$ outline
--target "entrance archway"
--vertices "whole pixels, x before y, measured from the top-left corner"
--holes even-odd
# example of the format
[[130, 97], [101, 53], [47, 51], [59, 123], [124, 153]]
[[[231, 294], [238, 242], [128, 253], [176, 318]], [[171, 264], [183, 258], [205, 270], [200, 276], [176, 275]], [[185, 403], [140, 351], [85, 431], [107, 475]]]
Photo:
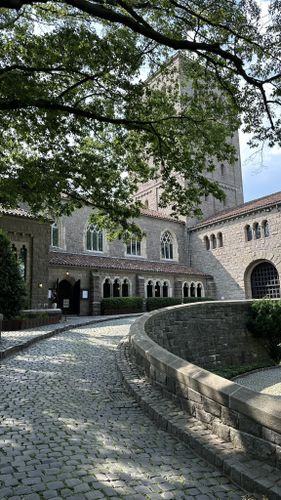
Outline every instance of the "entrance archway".
[[58, 283], [58, 307], [63, 309], [63, 300], [68, 298], [69, 302], [69, 307], [66, 311], [67, 314], [73, 314], [80, 315], [80, 279], [72, 284], [71, 282], [65, 279]]
[[263, 262], [255, 266], [251, 274], [251, 284], [252, 298], [256, 299], [267, 298], [280, 298], [280, 284], [278, 272], [274, 265], [269, 262]]

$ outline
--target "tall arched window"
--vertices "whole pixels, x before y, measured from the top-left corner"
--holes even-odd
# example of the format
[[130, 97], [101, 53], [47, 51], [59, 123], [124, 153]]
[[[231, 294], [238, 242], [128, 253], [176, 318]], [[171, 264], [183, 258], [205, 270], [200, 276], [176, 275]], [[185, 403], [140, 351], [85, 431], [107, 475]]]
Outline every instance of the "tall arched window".
[[161, 286], [159, 281], [157, 281], [155, 285], [155, 297], [160, 297], [161, 295]]
[[151, 281], [148, 281], [147, 286], [147, 296], [148, 298], [153, 297], [153, 281], [149, 280]]
[[213, 233], [210, 237], [211, 243], [211, 247], [212, 249], [216, 249], [217, 247], [217, 242], [216, 237]]
[[87, 229], [86, 236], [86, 248], [87, 250], [103, 252], [103, 231], [99, 229], [96, 225], [91, 224]]
[[183, 288], [183, 297], [185, 298], [189, 296], [189, 287], [188, 283], [184, 283]]
[[203, 295], [203, 288], [201, 283], [198, 283], [197, 286], [197, 297], [202, 297]]
[[113, 297], [120, 297], [120, 282], [118, 278], [116, 278], [113, 283]]
[[269, 226], [268, 221], [264, 220], [266, 221], [263, 221], [262, 225], [263, 229], [263, 236], [265, 237], [269, 237]]
[[140, 256], [141, 254], [141, 241], [133, 238], [127, 243], [127, 247], [126, 251], [127, 255], [131, 255]]
[[161, 239], [161, 257], [164, 259], [173, 259], [173, 239], [171, 233], [168, 231], [166, 231], [162, 234]]
[[168, 297], [169, 295], [169, 286], [168, 282], [164, 281], [162, 290], [163, 296], [164, 297]]
[[253, 237], [252, 230], [252, 229], [250, 225], [246, 225], [245, 228], [245, 235], [246, 241], [251, 241]]
[[208, 236], [204, 236], [204, 238], [205, 246], [206, 250], [210, 250], [210, 241]]
[[254, 233], [255, 239], [260, 239], [261, 237], [261, 228], [259, 223], [255, 223], [254, 226]]
[[51, 226], [51, 246], [56, 247], [60, 246], [59, 245], [59, 232], [57, 223], [53, 223]]
[[128, 279], [124, 279], [122, 285], [122, 297], [128, 297], [129, 295], [129, 284]]
[[24, 244], [20, 250], [18, 261], [19, 263], [20, 272], [23, 279], [26, 280], [27, 266], [27, 250]]
[[217, 235], [218, 248], [219, 247], [223, 247], [223, 237], [221, 232], [220, 231]]
[[105, 279], [103, 286], [103, 297], [105, 298], [109, 298], [111, 295], [111, 283], [110, 279], [106, 278], [108, 279]]

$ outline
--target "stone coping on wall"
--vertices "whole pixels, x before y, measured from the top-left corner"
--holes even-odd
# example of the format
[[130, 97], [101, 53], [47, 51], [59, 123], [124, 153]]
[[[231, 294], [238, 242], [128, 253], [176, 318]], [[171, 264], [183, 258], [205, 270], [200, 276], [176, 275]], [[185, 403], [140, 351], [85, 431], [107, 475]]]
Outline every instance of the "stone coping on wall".
[[[204, 422], [213, 431], [218, 427], [218, 435], [227, 441], [230, 441], [242, 449], [245, 444], [247, 451], [259, 453], [259, 445], [272, 465], [281, 467], [281, 406], [279, 401], [272, 396], [257, 393], [240, 385], [233, 381], [227, 380], [196, 365], [182, 359], [155, 343], [146, 333], [145, 327], [149, 319], [168, 315], [178, 309], [192, 310], [201, 306], [201, 303], [174, 306], [144, 314], [130, 328], [130, 348], [136, 358], [137, 363], [143, 366], [147, 376], [163, 389], [177, 398], [180, 390], [181, 402], [186, 399], [186, 410]], [[221, 302], [207, 302], [203, 304], [219, 304], [223, 307], [244, 303], [251, 304], [252, 301], [225, 301]], [[222, 426], [217, 427], [220, 422]]]

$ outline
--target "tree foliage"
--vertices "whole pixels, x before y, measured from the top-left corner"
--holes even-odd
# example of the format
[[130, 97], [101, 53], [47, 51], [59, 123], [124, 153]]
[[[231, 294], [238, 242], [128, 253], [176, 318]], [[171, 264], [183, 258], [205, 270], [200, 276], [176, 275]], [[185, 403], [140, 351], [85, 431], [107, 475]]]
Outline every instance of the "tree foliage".
[[[214, 170], [216, 162], [235, 162], [235, 150], [230, 139], [239, 125], [238, 116], [243, 116], [245, 130], [254, 132], [254, 140], [268, 140], [270, 144], [281, 144], [280, 129], [280, 1], [271, 1], [267, 22], [261, 16], [257, 3], [253, 0], [228, 1], [166, 0], [143, 2], [136, 0], [112, 0], [104, 1], [82, 0], [0, 0], [0, 125], [2, 146], [0, 160], [0, 202], [14, 206], [21, 200], [27, 201], [34, 210], [52, 207], [54, 213], [67, 213], [86, 203], [100, 210], [100, 225], [110, 220], [126, 229], [128, 217], [137, 215], [140, 206], [133, 201], [137, 184], [149, 180], [161, 172], [164, 189], [161, 204], [171, 206], [176, 214], [198, 213], [198, 206], [203, 195], [211, 193], [220, 200], [223, 196], [222, 189], [205, 174]], [[175, 63], [165, 64], [177, 51], [182, 53], [180, 71], [189, 77], [185, 82], [189, 91], [183, 95]], [[162, 76], [144, 83], [143, 74], [151, 75], [160, 70]], [[188, 182], [181, 184], [179, 175]]]
[[281, 300], [274, 300], [264, 299], [253, 302], [251, 309], [251, 317], [247, 323], [247, 327], [254, 336], [261, 340], [265, 348], [275, 362], [279, 363], [281, 359]]
[[0, 233], [0, 311], [4, 316], [5, 319], [9, 319], [17, 316], [25, 304], [26, 289], [21, 275], [16, 256], [12, 249], [10, 242], [2, 231]]

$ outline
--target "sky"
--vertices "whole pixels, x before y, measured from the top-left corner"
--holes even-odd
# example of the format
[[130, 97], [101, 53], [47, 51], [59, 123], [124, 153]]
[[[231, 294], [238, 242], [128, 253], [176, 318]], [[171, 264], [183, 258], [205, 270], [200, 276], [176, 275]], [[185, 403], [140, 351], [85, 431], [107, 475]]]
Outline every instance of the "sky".
[[[247, 201], [254, 199], [276, 192], [281, 191], [281, 149], [276, 146], [274, 148], [264, 147], [263, 151], [253, 153], [255, 152], [246, 145], [249, 137], [240, 131], [239, 135], [240, 139], [240, 149], [241, 157], [244, 192], [244, 199]], [[261, 16], [264, 23], [266, 25], [269, 4], [269, 0], [256, 0], [261, 9]]]
[[249, 136], [240, 132], [239, 136], [240, 140], [240, 147], [242, 170], [244, 193], [244, 198], [245, 202], [254, 199], [276, 192], [281, 191], [281, 149], [276, 146], [272, 148], [264, 147], [263, 151], [254, 150], [250, 149], [247, 143]]

